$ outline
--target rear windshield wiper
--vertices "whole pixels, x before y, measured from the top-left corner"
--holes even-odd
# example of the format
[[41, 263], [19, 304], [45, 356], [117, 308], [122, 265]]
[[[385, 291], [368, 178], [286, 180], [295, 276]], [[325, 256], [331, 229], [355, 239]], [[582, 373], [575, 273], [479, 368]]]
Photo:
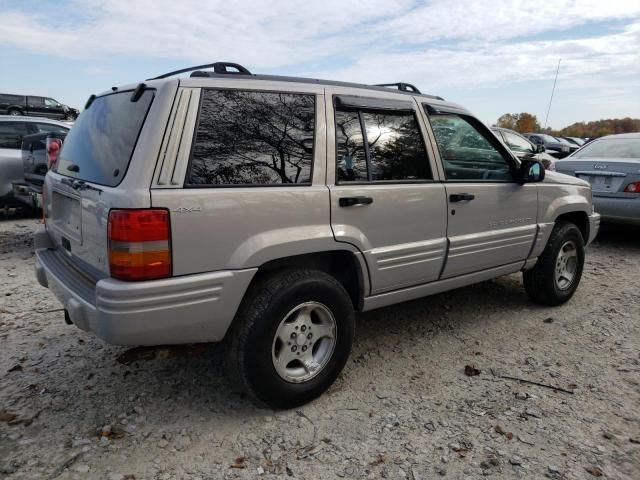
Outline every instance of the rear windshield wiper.
[[61, 183], [69, 186], [75, 190], [79, 191], [88, 190], [93, 190], [102, 193], [102, 190], [89, 184], [81, 180], [66, 178], [61, 179]]

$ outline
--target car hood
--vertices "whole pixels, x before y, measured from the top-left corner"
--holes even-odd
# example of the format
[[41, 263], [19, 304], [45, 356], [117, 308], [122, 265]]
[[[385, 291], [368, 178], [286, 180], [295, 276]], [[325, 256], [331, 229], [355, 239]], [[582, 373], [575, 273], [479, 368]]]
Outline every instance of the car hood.
[[[556, 171], [548, 171], [548, 169], [545, 173], [545, 177], [542, 183], [553, 184], [560, 184], [571, 185], [584, 186], [588, 187], [591, 185], [586, 181], [573, 176], [560, 173]], [[556, 169], [558, 163], [556, 161]]]

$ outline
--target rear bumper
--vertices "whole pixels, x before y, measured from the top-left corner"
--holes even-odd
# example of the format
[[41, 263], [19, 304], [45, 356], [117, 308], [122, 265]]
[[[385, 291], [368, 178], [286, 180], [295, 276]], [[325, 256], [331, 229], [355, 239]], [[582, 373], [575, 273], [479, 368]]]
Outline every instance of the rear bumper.
[[219, 341], [223, 338], [257, 269], [212, 272], [143, 282], [125, 282], [109, 278], [93, 282], [69, 264], [65, 253], [53, 248], [46, 229], [37, 230], [35, 239], [36, 255], [35, 273], [40, 284], [50, 289], [62, 303], [68, 312], [70, 320], [80, 329], [91, 332], [108, 343], [119, 345], [160, 345]]
[[593, 201], [597, 212], [600, 213], [604, 220], [611, 220], [640, 223], [640, 198], [627, 198], [605, 197], [594, 195]]

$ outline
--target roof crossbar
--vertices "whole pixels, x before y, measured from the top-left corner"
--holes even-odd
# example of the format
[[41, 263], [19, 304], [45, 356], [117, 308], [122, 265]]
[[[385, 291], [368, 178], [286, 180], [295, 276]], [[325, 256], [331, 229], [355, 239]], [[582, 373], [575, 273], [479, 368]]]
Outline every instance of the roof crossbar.
[[375, 84], [375, 86], [386, 87], [392, 87], [396, 88], [401, 91], [409, 92], [418, 94], [422, 94], [421, 93], [418, 88], [411, 84], [402, 82], [397, 83]]
[[[207, 64], [185, 68], [163, 74], [153, 78], [147, 79], [147, 81], [167, 78], [174, 75], [209, 68], [213, 68], [216, 74], [246, 75], [251, 75], [251, 72], [240, 64], [228, 62], [214, 62], [216, 63]], [[235, 69], [235, 71], [231, 70], [227, 70], [230, 68]]]

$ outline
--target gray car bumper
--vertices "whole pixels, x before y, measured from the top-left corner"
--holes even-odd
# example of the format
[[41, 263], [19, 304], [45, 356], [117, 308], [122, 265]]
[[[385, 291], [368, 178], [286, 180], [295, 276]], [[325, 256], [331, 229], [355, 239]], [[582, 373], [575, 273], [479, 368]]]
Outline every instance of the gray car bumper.
[[257, 269], [212, 272], [143, 282], [125, 282], [109, 278], [94, 282], [81, 274], [69, 264], [66, 254], [57, 249], [41, 247], [47, 242], [45, 230], [39, 230], [36, 235], [36, 256], [35, 273], [40, 284], [50, 289], [63, 304], [69, 315], [70, 320], [80, 329], [91, 332], [108, 343], [120, 345], [159, 345], [218, 341], [222, 339], [231, 323], [244, 294]]
[[640, 198], [636, 197], [628, 197], [624, 198], [616, 197], [612, 197], [594, 196], [593, 201], [597, 212], [606, 220], [626, 221], [627, 222], [640, 223]]

